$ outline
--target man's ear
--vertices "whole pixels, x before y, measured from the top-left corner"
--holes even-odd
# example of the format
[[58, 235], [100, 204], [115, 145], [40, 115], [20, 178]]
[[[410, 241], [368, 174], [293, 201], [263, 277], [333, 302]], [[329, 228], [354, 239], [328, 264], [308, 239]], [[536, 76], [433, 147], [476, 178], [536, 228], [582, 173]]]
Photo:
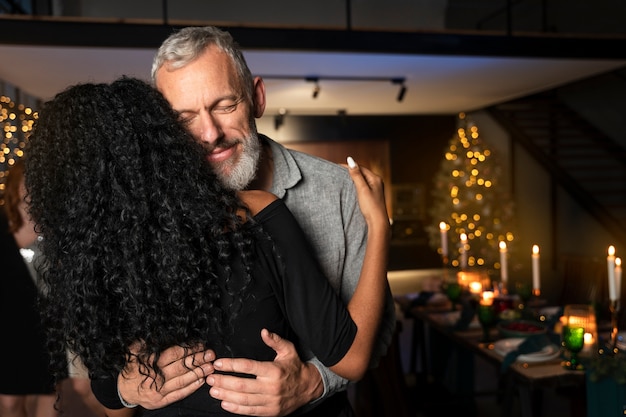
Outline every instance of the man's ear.
[[260, 118], [263, 114], [265, 109], [266, 101], [266, 96], [264, 82], [261, 77], [255, 77], [253, 84], [253, 92], [252, 101], [253, 109], [252, 107], [253, 114], [255, 118]]

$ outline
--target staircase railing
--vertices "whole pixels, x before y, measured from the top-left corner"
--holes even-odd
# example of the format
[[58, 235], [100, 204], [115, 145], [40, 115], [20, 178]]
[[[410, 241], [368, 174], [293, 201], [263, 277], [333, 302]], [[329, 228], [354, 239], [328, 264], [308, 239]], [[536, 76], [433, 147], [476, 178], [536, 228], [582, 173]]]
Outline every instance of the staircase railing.
[[579, 116], [560, 101], [554, 92], [536, 95], [493, 106], [486, 110], [507, 130], [515, 141], [524, 147], [531, 156], [546, 169], [555, 181], [565, 189], [577, 203], [600, 223], [622, 244], [626, 245], [626, 150]]

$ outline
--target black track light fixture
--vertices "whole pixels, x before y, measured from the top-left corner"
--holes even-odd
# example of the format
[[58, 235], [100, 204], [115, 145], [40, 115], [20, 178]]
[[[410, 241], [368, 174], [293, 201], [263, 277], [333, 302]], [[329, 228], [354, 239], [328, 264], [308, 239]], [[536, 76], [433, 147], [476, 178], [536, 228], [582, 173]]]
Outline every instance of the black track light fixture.
[[304, 79], [308, 82], [310, 82], [314, 83], [314, 87], [312, 93], [312, 98], [315, 99], [317, 98], [320, 92], [319, 79], [319, 77], [307, 77]]
[[400, 85], [400, 88], [397, 95], [396, 99], [398, 102], [402, 102], [406, 93], [407, 89], [404, 78], [394, 78], [390, 81], [395, 85]]
[[274, 116], [274, 126], [275, 130], [278, 130], [284, 123], [285, 117], [287, 114], [287, 110], [284, 108], [280, 108], [278, 114]]

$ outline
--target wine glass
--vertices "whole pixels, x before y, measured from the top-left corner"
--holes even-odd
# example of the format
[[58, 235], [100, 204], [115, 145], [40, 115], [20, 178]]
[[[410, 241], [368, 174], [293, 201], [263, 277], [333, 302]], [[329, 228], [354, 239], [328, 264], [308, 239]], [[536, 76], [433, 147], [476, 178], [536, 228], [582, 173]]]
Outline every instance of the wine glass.
[[483, 337], [481, 342], [488, 343], [492, 341], [490, 335], [490, 329], [496, 324], [497, 320], [497, 316], [495, 308], [492, 304], [485, 304], [481, 302], [477, 308], [477, 316], [482, 328], [483, 332]]
[[582, 349], [584, 345], [584, 338], [585, 328], [575, 325], [565, 325], [563, 328], [563, 345], [566, 350], [570, 352], [570, 359], [563, 364], [565, 368], [575, 370], [580, 368], [580, 362], [578, 358], [578, 354]]
[[462, 289], [461, 285], [457, 282], [448, 282], [445, 286], [445, 292], [452, 305], [452, 310], [455, 311], [456, 309], [456, 304], [460, 299], [462, 293]]
[[585, 345], [585, 334], [591, 326], [591, 322], [594, 317], [592, 313], [592, 309], [590, 305], [566, 305], [564, 309], [564, 320], [562, 334], [562, 345], [570, 354], [569, 360], [565, 361], [563, 365], [565, 368], [573, 370], [582, 369], [582, 365], [579, 359], [579, 354]]

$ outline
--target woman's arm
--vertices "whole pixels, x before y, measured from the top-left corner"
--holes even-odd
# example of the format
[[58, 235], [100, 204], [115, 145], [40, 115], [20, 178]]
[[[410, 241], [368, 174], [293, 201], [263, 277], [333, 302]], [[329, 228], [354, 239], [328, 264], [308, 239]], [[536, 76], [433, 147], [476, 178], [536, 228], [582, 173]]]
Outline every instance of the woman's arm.
[[[389, 220], [386, 209], [382, 179], [366, 168], [355, 166], [348, 169], [355, 184], [360, 207], [368, 227], [367, 247], [358, 285], [347, 307], [349, 313], [357, 328], [356, 335], [350, 347], [341, 359], [330, 367], [332, 371], [345, 378], [352, 380], [360, 380], [368, 368], [384, 307], [388, 284], [386, 275], [387, 269], [387, 255], [390, 232]], [[240, 197], [250, 210], [251, 214], [255, 215], [277, 198], [272, 194], [257, 190], [240, 192]], [[297, 237], [291, 233], [280, 239], [276, 229], [271, 229], [273, 237], [282, 241], [281, 248], [287, 258], [302, 255], [304, 251], [285, 252], [285, 245], [298, 246]], [[303, 275], [303, 261], [300, 257], [300, 261], [291, 260], [291, 265], [298, 265], [298, 268], [290, 269], [288, 273]], [[281, 223], [282, 228], [290, 228], [289, 224]], [[296, 303], [299, 310], [304, 304]], [[308, 278], [298, 277], [306, 282]], [[316, 282], [328, 282], [324, 279]]]
[[383, 182], [381, 178], [370, 171], [355, 164], [352, 158], [348, 158], [348, 170], [355, 184], [361, 210], [367, 222], [368, 230], [367, 247], [358, 285], [347, 307], [350, 314], [358, 329], [356, 337], [346, 355], [336, 364], [329, 368], [334, 372], [351, 380], [358, 380], [362, 378], [368, 367], [375, 340], [382, 316], [385, 303], [385, 296], [388, 284], [387, 277], [387, 265], [389, 240], [391, 231], [385, 203]]

